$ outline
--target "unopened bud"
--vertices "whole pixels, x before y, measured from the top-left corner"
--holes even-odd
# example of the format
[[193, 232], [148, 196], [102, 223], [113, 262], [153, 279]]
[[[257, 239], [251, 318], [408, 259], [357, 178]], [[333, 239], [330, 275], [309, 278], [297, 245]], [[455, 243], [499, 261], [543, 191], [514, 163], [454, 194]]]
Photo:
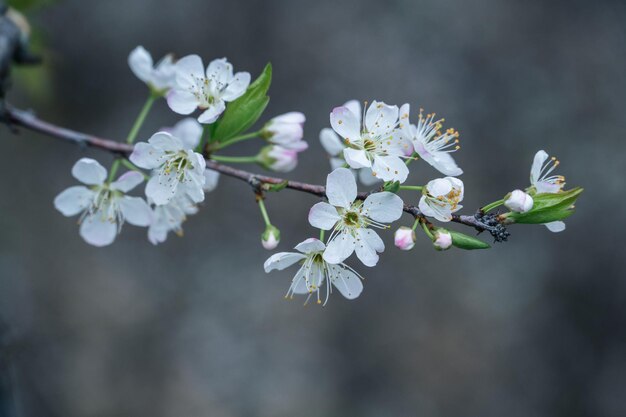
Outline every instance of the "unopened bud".
[[276, 248], [280, 240], [280, 232], [277, 228], [272, 225], [268, 225], [262, 235], [262, 246], [267, 250], [272, 250]]
[[528, 194], [518, 189], [511, 192], [509, 196], [504, 203], [507, 208], [514, 212], [525, 213], [532, 209], [533, 205], [533, 198]]
[[279, 172], [288, 172], [293, 170], [297, 165], [298, 161], [297, 150], [288, 149], [275, 145], [271, 145], [263, 148], [258, 156], [258, 163], [267, 169]]
[[273, 144], [281, 146], [288, 149], [299, 151], [305, 150], [308, 146], [306, 142], [302, 140], [303, 136], [303, 125], [305, 121], [305, 115], [299, 112], [291, 112], [273, 118], [262, 128], [261, 136]]
[[416, 235], [414, 231], [410, 228], [403, 226], [396, 230], [394, 237], [394, 242], [395, 246], [402, 250], [406, 251], [410, 250], [414, 247], [416, 239]]
[[443, 229], [438, 229], [434, 234], [434, 239], [433, 244], [436, 250], [446, 250], [450, 248], [452, 244], [452, 236], [447, 230]]

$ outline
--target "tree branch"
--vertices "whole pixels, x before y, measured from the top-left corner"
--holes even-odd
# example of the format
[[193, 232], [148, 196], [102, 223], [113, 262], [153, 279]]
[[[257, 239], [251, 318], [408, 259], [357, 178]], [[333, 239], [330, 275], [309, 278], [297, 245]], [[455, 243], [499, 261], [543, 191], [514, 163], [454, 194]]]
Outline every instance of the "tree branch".
[[[133, 151], [133, 146], [131, 145], [75, 131], [41, 120], [33, 112], [17, 109], [7, 105], [6, 112], [7, 123], [22, 127], [40, 133], [84, 146], [99, 148], [121, 156], [127, 156]], [[294, 181], [287, 181], [282, 178], [261, 175], [229, 166], [207, 159], [206, 164], [207, 168], [221, 173], [225, 175], [245, 181], [254, 186], [260, 184], [282, 184], [286, 182], [286, 188], [315, 195], [319, 197], [325, 197], [325, 186]], [[501, 233], [504, 226], [500, 224], [495, 216], [488, 216], [479, 211], [474, 215], [453, 215], [452, 221], [461, 224], [475, 228], [479, 232], [488, 231], [498, 240], [496, 234]], [[426, 218], [416, 206], [405, 204], [403, 210], [416, 218]], [[371, 193], [359, 193], [357, 198], [364, 199]]]

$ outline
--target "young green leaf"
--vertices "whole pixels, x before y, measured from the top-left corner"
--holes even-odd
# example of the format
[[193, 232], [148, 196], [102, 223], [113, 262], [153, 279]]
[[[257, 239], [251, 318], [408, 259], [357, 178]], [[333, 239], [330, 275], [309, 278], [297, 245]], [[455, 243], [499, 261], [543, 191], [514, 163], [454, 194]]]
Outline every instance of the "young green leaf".
[[490, 245], [480, 240], [470, 236], [450, 230], [448, 231], [452, 237], [452, 244], [457, 247], [463, 249], [469, 250], [480, 249], [487, 249], [491, 247]]
[[268, 63], [261, 74], [248, 88], [242, 96], [228, 104], [222, 116], [215, 124], [212, 134], [212, 141], [222, 142], [229, 139], [250, 128], [259, 118], [265, 109], [269, 101], [267, 94], [271, 83], [272, 73], [272, 65]]
[[533, 197], [534, 203], [532, 210], [525, 213], [518, 213], [512, 212], [505, 215], [507, 222], [526, 224], [539, 224], [548, 223], [554, 221], [562, 220], [573, 214], [572, 206], [583, 191], [584, 190], [580, 187], [560, 193], [548, 193], [538, 194]]

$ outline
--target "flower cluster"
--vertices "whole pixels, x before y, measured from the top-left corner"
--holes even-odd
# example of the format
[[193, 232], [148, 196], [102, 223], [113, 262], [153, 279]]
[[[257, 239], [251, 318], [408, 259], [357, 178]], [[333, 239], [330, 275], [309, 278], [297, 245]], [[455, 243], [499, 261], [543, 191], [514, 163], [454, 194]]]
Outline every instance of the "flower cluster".
[[[432, 221], [461, 223], [490, 232], [498, 242], [509, 236], [506, 226], [514, 223], [543, 224], [553, 232], [565, 230], [563, 219], [572, 214], [573, 204], [583, 189], [564, 190], [565, 178], [553, 172], [560, 163], [542, 150], [536, 153], [531, 169], [529, 188], [512, 190], [501, 199], [482, 207], [475, 216], [459, 216], [465, 192], [463, 181], [457, 177], [463, 173], [451, 154], [459, 149], [459, 132], [452, 128], [444, 128], [444, 119], [421, 109], [411, 117], [409, 103], [398, 106], [375, 100], [364, 104], [351, 100], [332, 110], [329, 116], [329, 126], [320, 131], [319, 140], [329, 156], [331, 169], [324, 187], [259, 176], [219, 164], [255, 163], [275, 172], [289, 172], [297, 166], [299, 154], [309, 148], [304, 136], [305, 115], [299, 112], [289, 112], [272, 118], [255, 131], [247, 132], [261, 116], [269, 100], [267, 93], [271, 79], [270, 64], [253, 83], [249, 72], [235, 72], [226, 58], [212, 60], [206, 68], [198, 55], [190, 55], [175, 61], [170, 54], [154, 65], [151, 55], [141, 46], [130, 53], [128, 61], [133, 73], [149, 87], [150, 96], [126, 140], [133, 148], [127, 159], [117, 158], [109, 171], [92, 158], [82, 158], [73, 166], [72, 175], [84, 185], [70, 187], [55, 197], [54, 206], [65, 216], [79, 215], [80, 235], [91, 245], [106, 246], [113, 242], [125, 223], [148, 228], [148, 240], [155, 245], [164, 242], [171, 231], [181, 236], [186, 218], [198, 212], [206, 194], [217, 187], [220, 171], [247, 181], [252, 185], [265, 227], [261, 237], [262, 246], [269, 251], [277, 248], [281, 239], [280, 230], [272, 223], [264, 202], [266, 192], [292, 188], [322, 196], [323, 200], [313, 204], [308, 215], [309, 225], [319, 230], [319, 238], [309, 238], [295, 246], [296, 252], [276, 252], [263, 264], [266, 272], [298, 265], [286, 297], [302, 294], [325, 305], [334, 289], [348, 299], [357, 298], [363, 291], [362, 276], [346, 263], [353, 254], [366, 267], [376, 267], [387, 245], [379, 232], [388, 229], [406, 213], [412, 215], [412, 227], [403, 224], [394, 232], [393, 241], [398, 250], [410, 251], [417, 245], [417, 232], [422, 230], [435, 250], [444, 251], [453, 246], [464, 249], [485, 249], [488, 244], [476, 238], [435, 225]], [[134, 142], [154, 101], [162, 96], [175, 114], [188, 115], [199, 112], [151, 135], [148, 141]], [[409, 185], [411, 163], [421, 159], [442, 175], [414, 185]], [[258, 139], [262, 145], [255, 156], [223, 155], [222, 150], [248, 139]], [[145, 180], [145, 197], [127, 195]], [[358, 192], [357, 181], [374, 189], [367, 192]], [[117, 173], [122, 164], [128, 170], [118, 177]], [[502, 205], [508, 212], [491, 212]]]

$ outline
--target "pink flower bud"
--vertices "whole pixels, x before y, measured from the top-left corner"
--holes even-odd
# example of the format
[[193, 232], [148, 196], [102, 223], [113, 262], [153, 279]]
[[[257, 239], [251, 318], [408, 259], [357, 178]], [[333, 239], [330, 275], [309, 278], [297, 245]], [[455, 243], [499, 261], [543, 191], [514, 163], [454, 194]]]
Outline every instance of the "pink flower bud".
[[271, 143], [282, 147], [300, 152], [308, 148], [308, 144], [302, 140], [303, 136], [303, 125], [305, 121], [305, 115], [299, 112], [291, 112], [276, 117], [270, 120], [264, 127], [261, 134]]
[[298, 151], [275, 145], [271, 145], [264, 148], [259, 155], [259, 163], [267, 169], [278, 172], [288, 172], [293, 170], [297, 166], [298, 160]]
[[443, 229], [438, 229], [434, 235], [435, 239], [433, 242], [435, 249], [440, 250], [445, 250], [449, 249], [452, 244], [452, 236], [447, 230]]
[[518, 189], [511, 192], [509, 197], [503, 204], [513, 212], [525, 213], [532, 209], [533, 205], [533, 198], [528, 194]]
[[395, 232], [394, 238], [394, 242], [395, 246], [402, 250], [406, 251], [410, 250], [414, 247], [416, 239], [415, 232], [410, 228], [402, 226]]

